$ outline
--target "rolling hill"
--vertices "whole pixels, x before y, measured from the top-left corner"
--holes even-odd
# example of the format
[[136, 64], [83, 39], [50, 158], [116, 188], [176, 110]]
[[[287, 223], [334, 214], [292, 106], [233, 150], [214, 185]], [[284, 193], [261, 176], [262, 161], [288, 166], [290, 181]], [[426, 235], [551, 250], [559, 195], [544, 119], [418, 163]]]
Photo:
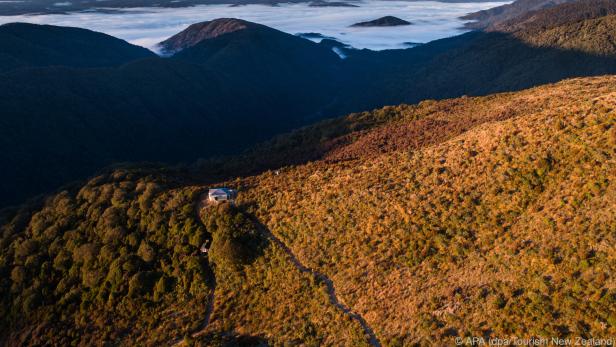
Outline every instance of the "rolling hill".
[[[519, 92], [393, 106], [320, 123], [281, 137], [245, 157], [227, 158], [225, 162], [256, 160], [263, 154], [279, 155], [281, 168], [220, 183], [200, 184], [195, 175], [208, 176], [208, 164], [188, 171], [153, 167], [116, 169], [34, 204], [3, 212], [0, 265], [2, 300], [2, 342], [9, 345], [52, 343], [170, 344], [182, 341], [202, 345], [230, 343], [328, 345], [408, 345], [451, 344], [455, 337], [554, 336], [612, 336], [616, 331], [616, 293], [614, 289], [615, 172], [616, 120], [613, 107], [616, 95], [616, 78], [610, 76], [571, 80]], [[238, 207], [202, 205], [201, 191], [218, 184], [239, 189]], [[285, 166], [283, 152], [298, 142], [320, 149], [320, 154]], [[200, 244], [207, 239], [213, 240], [207, 257], [199, 254]]]
[[[245, 93], [257, 94], [259, 99], [265, 104], [269, 112], [279, 112], [283, 110], [289, 115], [293, 115], [293, 119], [287, 119], [289, 123], [294, 122], [296, 126], [310, 123], [332, 115], [336, 112], [331, 110], [336, 102], [337, 92], [346, 76], [340, 59], [331, 49], [294, 35], [290, 35], [266, 26], [241, 20], [227, 18], [201, 23], [191, 27], [161, 43], [164, 47], [168, 46], [178, 50], [171, 59], [203, 66], [211, 70], [221, 72], [226, 78], [226, 83], [240, 94]], [[261, 132], [280, 132], [279, 121], [266, 121]]]
[[511, 19], [494, 23], [485, 29], [489, 31], [495, 31], [512, 32], [525, 30], [532, 32], [540, 32], [547, 29], [552, 29], [569, 23], [584, 22], [585, 20], [594, 19], [616, 14], [616, 6], [613, 1], [605, 0], [586, 0], [582, 1], [571, 2], [543, 10], [528, 11]]
[[159, 44], [161, 51], [166, 54], [172, 55], [180, 51], [194, 46], [206, 40], [209, 40], [227, 34], [243, 30], [250, 30], [256, 27], [263, 27], [254, 23], [231, 18], [222, 18], [220, 19], [193, 24], [181, 32], [165, 40]]
[[[73, 29], [56, 28], [51, 31], [68, 31], [61, 41], [52, 35], [20, 34], [25, 46], [50, 47], [48, 55], [31, 54], [45, 63], [27, 60], [26, 54], [9, 56], [26, 63], [27, 68], [14, 68], [13, 60], [8, 63], [0, 81], [2, 134], [0, 161], [4, 167], [0, 189], [2, 205], [14, 203], [88, 175], [110, 164], [126, 161], [148, 161], [179, 162], [240, 151], [253, 143], [324, 117], [323, 111], [332, 101], [333, 73], [324, 76], [333, 68], [327, 63], [339, 60], [334, 53], [312, 42], [268, 28], [255, 33], [263, 42], [252, 42], [253, 36], [228, 37], [213, 39], [181, 52], [182, 56], [165, 59], [157, 57], [140, 48], [122, 55], [123, 49], [135, 47], [114, 38], [115, 47], [107, 45], [108, 37], [90, 32], [87, 41], [90, 46], [104, 46], [105, 51], [115, 52], [122, 64], [98, 64], [96, 60], [83, 57], [92, 64], [85, 68], [76, 51], [97, 52], [74, 44]], [[18, 32], [48, 32], [48, 27], [22, 25], [8, 28]], [[70, 45], [73, 49], [57, 59], [55, 53]]]
[[[366, 104], [364, 108], [378, 107], [384, 99], [386, 104], [413, 103], [425, 99], [474, 95], [484, 95], [495, 92], [519, 90], [572, 77], [612, 74], [616, 72], [616, 64], [613, 40], [614, 24], [614, 4], [610, 1], [582, 1], [578, 3], [560, 5], [545, 10], [529, 13], [483, 31], [476, 31], [456, 37], [436, 41], [411, 49], [369, 56], [365, 58], [358, 70], [376, 64], [368, 70], [379, 71], [368, 77], [362, 85], [373, 88], [364, 91], [364, 101], [371, 100], [373, 104]], [[351, 58], [355, 52], [350, 50], [344, 50]], [[354, 54], [362, 56], [361, 51]], [[350, 96], [342, 99], [352, 100]]]
[[[0, 36], [10, 42], [19, 41], [23, 47], [34, 47], [27, 56], [12, 53], [1, 68], [0, 93], [1, 122], [0, 160], [5, 168], [0, 174], [0, 206], [18, 203], [37, 194], [48, 192], [77, 179], [82, 179], [107, 166], [121, 162], [149, 161], [173, 164], [240, 152], [273, 136], [323, 119], [383, 106], [466, 95], [473, 96], [523, 89], [568, 78], [616, 73], [616, 65], [612, 34], [616, 28], [610, 2], [587, 1], [580, 5], [561, 5], [510, 21], [505, 29], [480, 31], [433, 42], [409, 49], [377, 52], [342, 48], [348, 59], [340, 59], [327, 44], [322, 45], [257, 24], [233, 19], [222, 19], [194, 25], [163, 43], [176, 53], [167, 58], [155, 57], [148, 52], [107, 36], [77, 29], [14, 25], [4, 28], [10, 35]], [[97, 59], [91, 58], [97, 49], [112, 52]], [[71, 54], [62, 56], [62, 47], [72, 47]]]
[[517, 0], [512, 3], [472, 13], [462, 17], [462, 19], [472, 21], [465, 24], [466, 28], [477, 29], [484, 29], [488, 27], [505, 21], [514, 19], [519, 16], [521, 16], [534, 11], [539, 11], [567, 3], [575, 2], [577, 0]]
[[101, 67], [118, 66], [131, 61], [155, 56], [152, 52], [142, 47], [131, 45], [124, 41], [105, 34], [95, 32], [85, 29], [44, 25], [37, 25], [22, 23], [8, 23], [0, 26], [0, 40], [2, 47], [0, 54], [0, 73], [19, 68], [58, 66], [83, 67]]
[[384, 344], [449, 344], [455, 336], [599, 336], [612, 334], [616, 328], [613, 283], [613, 247], [616, 222], [612, 207], [616, 201], [612, 182], [614, 178], [614, 77], [575, 80], [521, 92], [485, 97], [423, 102], [418, 105], [393, 107], [371, 113], [375, 118], [386, 117], [392, 119], [379, 126], [327, 140], [342, 143], [323, 154], [324, 161], [280, 169], [278, 175], [270, 173], [228, 184], [241, 189], [240, 202], [307, 264], [330, 276], [344, 302], [361, 314]]

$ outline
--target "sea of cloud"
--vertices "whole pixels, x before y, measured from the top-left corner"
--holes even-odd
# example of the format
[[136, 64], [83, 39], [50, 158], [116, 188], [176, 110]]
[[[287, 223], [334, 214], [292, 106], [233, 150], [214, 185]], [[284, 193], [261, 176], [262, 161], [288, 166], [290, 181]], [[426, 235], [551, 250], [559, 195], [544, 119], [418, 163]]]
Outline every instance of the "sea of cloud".
[[[310, 7], [307, 3], [295, 4], [282, 4], [277, 6], [257, 5], [234, 6], [224, 5], [205, 5], [182, 8], [137, 8], [120, 11], [96, 11], [46, 15], [0, 16], [0, 24], [11, 22], [24, 22], [81, 27], [103, 32], [126, 40], [135, 44], [154, 49], [157, 43], [177, 33], [193, 23], [224, 17], [239, 18], [263, 24], [292, 34], [314, 32], [335, 38], [342, 42], [357, 48], [366, 48], [378, 50], [408, 47], [407, 42], [422, 43], [459, 34], [465, 31], [462, 27], [465, 22], [458, 18], [468, 13], [501, 5], [509, 2], [484, 2], [448, 3], [429, 1], [365, 0], [354, 3], [360, 7]], [[392, 15], [414, 23], [408, 26], [386, 27], [350, 28], [353, 23], [379, 18], [387, 15]]]

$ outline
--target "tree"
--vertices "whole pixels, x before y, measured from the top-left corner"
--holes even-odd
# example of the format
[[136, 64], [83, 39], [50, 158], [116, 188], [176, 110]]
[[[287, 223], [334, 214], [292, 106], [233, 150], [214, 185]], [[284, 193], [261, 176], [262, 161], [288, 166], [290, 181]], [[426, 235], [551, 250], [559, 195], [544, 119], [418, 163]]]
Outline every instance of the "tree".
[[146, 241], [142, 241], [139, 247], [137, 254], [146, 262], [152, 262], [156, 257], [156, 251], [153, 246], [152, 246]]

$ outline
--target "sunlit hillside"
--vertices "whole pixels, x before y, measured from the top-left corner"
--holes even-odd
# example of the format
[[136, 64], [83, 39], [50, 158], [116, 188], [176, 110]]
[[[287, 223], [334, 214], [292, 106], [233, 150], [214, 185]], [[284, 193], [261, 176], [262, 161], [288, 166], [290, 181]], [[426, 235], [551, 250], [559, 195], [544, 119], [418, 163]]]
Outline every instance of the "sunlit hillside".
[[251, 178], [239, 183], [241, 202], [305, 262], [332, 277], [342, 299], [364, 317], [384, 344], [450, 342], [450, 336], [602, 336], [616, 333], [616, 306], [615, 271], [616, 191], [613, 184], [616, 173], [616, 115], [613, 110], [616, 99], [616, 77], [574, 80], [517, 93], [478, 98], [467, 98], [392, 108], [394, 122], [367, 131], [348, 135], [349, 143], [326, 154], [328, 159]]
[[[114, 342], [123, 345], [197, 344], [350, 345], [450, 345], [457, 336], [608, 336], [616, 334], [616, 225], [614, 180], [616, 176], [616, 76], [570, 80], [521, 92], [394, 106], [321, 123], [284, 136], [243, 157], [226, 159], [229, 171], [270, 152], [272, 171], [220, 183], [200, 184], [194, 171], [128, 167], [104, 174], [79, 187], [69, 189], [36, 204], [2, 213], [0, 250], [2, 341], [9, 345], [54, 343], [63, 345]], [[208, 187], [224, 185], [239, 189], [237, 206], [202, 204], [202, 193]], [[312, 155], [283, 155], [294, 143], [313, 150]], [[210, 161], [196, 170], [224, 170]], [[199, 251], [204, 241], [212, 241], [207, 255]], [[274, 168], [274, 163], [294, 163]]]

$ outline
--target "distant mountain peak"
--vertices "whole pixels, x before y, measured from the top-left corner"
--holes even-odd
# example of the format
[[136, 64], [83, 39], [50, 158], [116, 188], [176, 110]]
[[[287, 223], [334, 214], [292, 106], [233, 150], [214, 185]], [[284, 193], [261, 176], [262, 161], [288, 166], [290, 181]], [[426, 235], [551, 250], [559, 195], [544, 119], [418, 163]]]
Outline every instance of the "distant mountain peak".
[[394, 16], [385, 16], [374, 20], [356, 23], [351, 26], [353, 27], [379, 27], [398, 26], [411, 25], [412, 23]]
[[191, 25], [181, 32], [159, 43], [162, 54], [172, 54], [193, 46], [205, 40], [212, 39], [227, 34], [250, 28], [258, 27], [261, 25], [236, 18], [220, 18], [214, 20], [197, 23]]

